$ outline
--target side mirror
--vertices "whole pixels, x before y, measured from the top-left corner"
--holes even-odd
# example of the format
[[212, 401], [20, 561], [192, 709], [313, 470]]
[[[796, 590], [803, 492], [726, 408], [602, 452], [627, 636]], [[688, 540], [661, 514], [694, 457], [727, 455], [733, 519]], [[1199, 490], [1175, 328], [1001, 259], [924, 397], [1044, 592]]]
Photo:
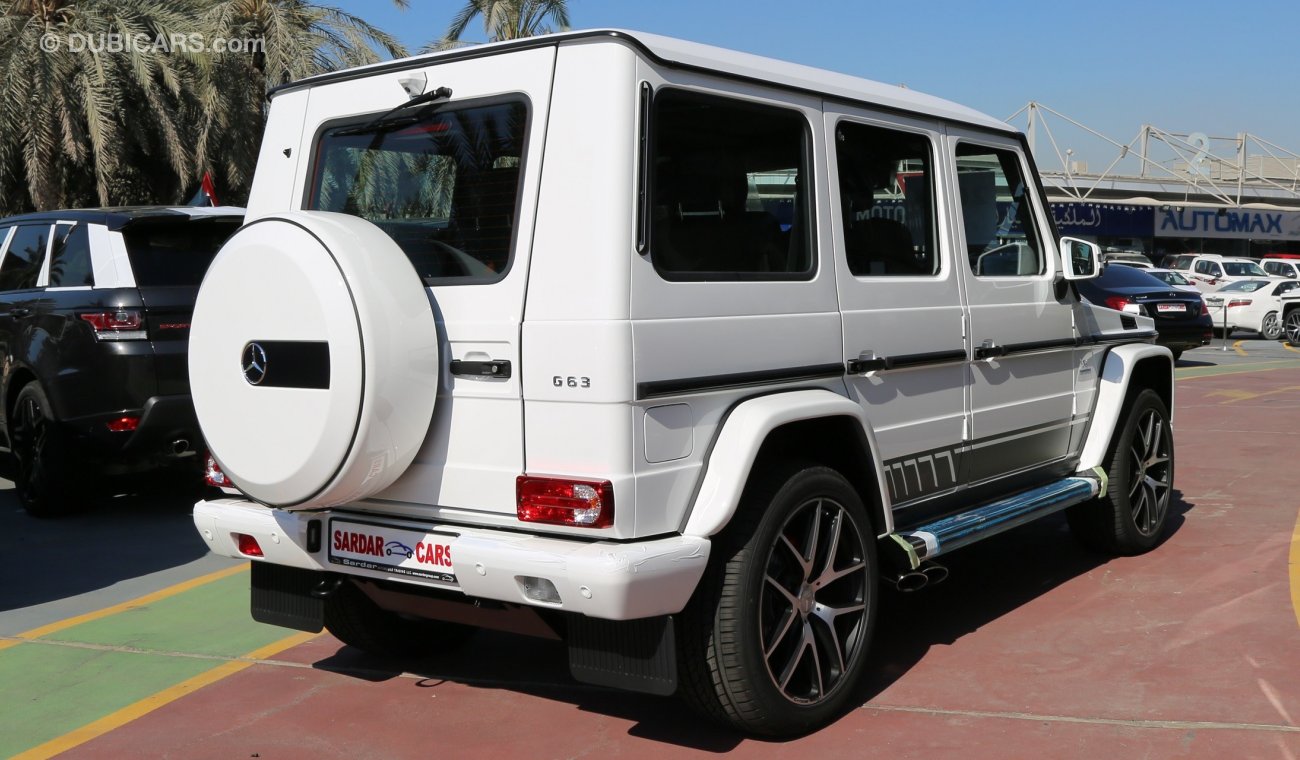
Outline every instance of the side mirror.
[[1097, 277], [1101, 272], [1101, 251], [1099, 245], [1077, 238], [1065, 237], [1060, 240], [1059, 248], [1063, 275], [1066, 280], [1083, 280]]

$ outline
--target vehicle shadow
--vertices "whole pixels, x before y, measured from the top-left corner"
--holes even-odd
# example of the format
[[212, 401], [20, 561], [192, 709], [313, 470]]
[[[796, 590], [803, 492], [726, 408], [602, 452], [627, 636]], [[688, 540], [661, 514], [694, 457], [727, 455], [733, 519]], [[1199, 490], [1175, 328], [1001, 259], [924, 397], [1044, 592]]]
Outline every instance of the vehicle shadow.
[[[921, 662], [932, 647], [948, 645], [1064, 584], [1105, 564], [1109, 558], [1083, 550], [1071, 537], [1063, 514], [1046, 518], [976, 544], [943, 559], [950, 572], [948, 581], [916, 593], [902, 594], [883, 584], [880, 615], [864, 678], [850, 704], [855, 708], [869, 703]], [[730, 752], [748, 737], [711, 724], [689, 710], [681, 700], [622, 692], [581, 684], [572, 679], [567, 670], [567, 654], [563, 643], [483, 630], [458, 650], [420, 660], [384, 660], [341, 645], [335, 654], [315, 662], [312, 667], [368, 681], [385, 681], [406, 673], [420, 677], [419, 686], [432, 689], [445, 682], [512, 691], [573, 705], [582, 710], [631, 721], [630, 735], [665, 744], [714, 753]], [[1192, 506], [1175, 490], [1166, 541], [1179, 530]]]
[[10, 481], [0, 479], [0, 579], [0, 612], [25, 608], [106, 588], [116, 583], [191, 562], [208, 554], [208, 549], [194, 527], [190, 514], [199, 491], [188, 492], [184, 489], [155, 489], [90, 500], [85, 510], [57, 518], [39, 519], [28, 516], [19, 502]]

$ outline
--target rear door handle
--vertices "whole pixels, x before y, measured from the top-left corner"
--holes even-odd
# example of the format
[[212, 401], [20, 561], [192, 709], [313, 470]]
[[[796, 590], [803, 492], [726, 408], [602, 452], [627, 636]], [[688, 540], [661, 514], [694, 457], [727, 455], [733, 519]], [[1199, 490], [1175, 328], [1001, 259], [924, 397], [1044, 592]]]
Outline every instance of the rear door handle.
[[18, 307], [13, 309], [9, 312], [10, 316], [20, 319], [30, 317], [33, 313], [31, 309], [23, 307]]
[[975, 348], [975, 359], [980, 360], [994, 358], [1003, 356], [1006, 352], [1006, 348], [995, 344], [991, 339], [986, 339], [983, 344]]
[[473, 361], [458, 360], [452, 360], [450, 364], [450, 370], [453, 375], [498, 378], [509, 378], [511, 374], [511, 363], [507, 360]]

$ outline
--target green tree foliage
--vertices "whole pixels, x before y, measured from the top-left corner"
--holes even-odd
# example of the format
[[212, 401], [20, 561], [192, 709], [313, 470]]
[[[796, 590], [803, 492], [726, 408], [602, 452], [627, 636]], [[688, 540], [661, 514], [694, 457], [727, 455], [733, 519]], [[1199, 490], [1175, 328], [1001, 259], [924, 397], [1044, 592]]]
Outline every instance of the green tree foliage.
[[[463, 45], [461, 38], [475, 18], [482, 18], [484, 31], [488, 41], [508, 40], [567, 30], [569, 26], [567, 0], [467, 0], [465, 5], [453, 19], [443, 38], [425, 47], [426, 51], [447, 49]], [[548, 22], [553, 22], [555, 26], [550, 26]]]
[[[0, 0], [0, 163], [0, 212], [92, 205], [180, 202], [206, 171], [212, 171], [228, 201], [244, 198], [255, 162], [265, 116], [264, 94], [268, 87], [329, 70], [406, 54], [392, 36], [339, 9], [295, 0]], [[260, 41], [260, 49], [220, 52], [202, 46], [215, 39]]]

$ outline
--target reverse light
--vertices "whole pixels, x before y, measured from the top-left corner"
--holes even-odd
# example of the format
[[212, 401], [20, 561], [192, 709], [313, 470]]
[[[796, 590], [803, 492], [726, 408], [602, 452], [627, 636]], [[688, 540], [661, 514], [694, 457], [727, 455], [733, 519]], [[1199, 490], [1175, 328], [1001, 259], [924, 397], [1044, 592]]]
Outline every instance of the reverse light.
[[611, 526], [614, 521], [614, 496], [611, 482], [527, 476], [520, 475], [516, 480], [517, 517], [522, 521], [579, 527], [602, 528]]
[[107, 422], [106, 425], [107, 429], [112, 432], [132, 432], [137, 429], [140, 421], [140, 417], [135, 415], [125, 415]]
[[118, 310], [86, 313], [79, 314], [80, 318], [92, 326], [97, 340], [102, 341], [140, 340], [147, 338], [143, 314], [137, 310], [122, 309]]
[[232, 484], [211, 454], [208, 454], [205, 463], [204, 480], [207, 485], [220, 488], [232, 486]]
[[1243, 307], [1248, 306], [1252, 303], [1252, 299], [1233, 299], [1228, 302], [1226, 308]]
[[1136, 314], [1141, 314], [1141, 308], [1139, 304], [1127, 298], [1120, 296], [1110, 296], [1105, 299], [1106, 306], [1117, 311]]
[[256, 539], [250, 535], [238, 533], [231, 534], [236, 541], [238, 551], [242, 554], [252, 557], [263, 557], [264, 555], [262, 550]]

